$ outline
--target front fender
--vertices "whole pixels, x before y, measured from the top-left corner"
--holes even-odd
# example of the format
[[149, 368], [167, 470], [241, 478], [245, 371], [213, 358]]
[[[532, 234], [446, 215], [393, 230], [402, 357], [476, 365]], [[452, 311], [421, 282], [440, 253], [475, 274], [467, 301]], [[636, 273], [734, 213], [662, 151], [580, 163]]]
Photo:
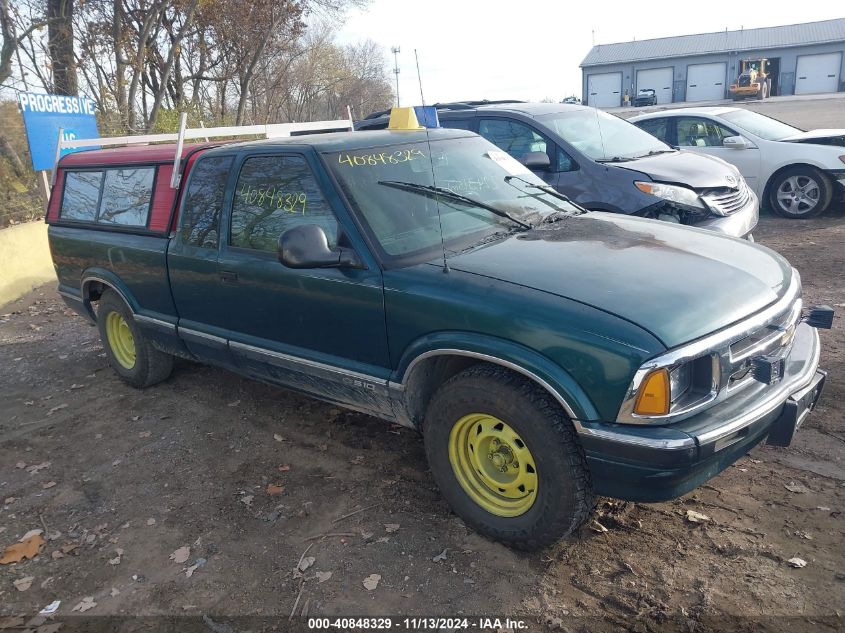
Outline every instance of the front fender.
[[555, 398], [573, 420], [600, 420], [597, 409], [580, 385], [561, 367], [546, 357], [527, 347], [504, 339], [461, 331], [442, 331], [420, 337], [407, 346], [390, 381], [404, 386], [413, 371], [414, 365], [432, 356], [443, 355], [470, 356], [485, 362], [504, 366], [524, 375], [541, 386]]

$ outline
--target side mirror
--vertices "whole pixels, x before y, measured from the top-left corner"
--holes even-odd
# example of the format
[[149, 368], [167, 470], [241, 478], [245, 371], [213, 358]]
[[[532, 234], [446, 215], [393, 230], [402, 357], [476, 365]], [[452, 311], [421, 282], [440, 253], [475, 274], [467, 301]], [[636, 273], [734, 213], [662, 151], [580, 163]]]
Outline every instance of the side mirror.
[[740, 136], [730, 136], [723, 139], [722, 143], [724, 147], [734, 149], [746, 149], [752, 146], [744, 137]]
[[521, 161], [525, 167], [534, 170], [547, 170], [550, 168], [551, 164], [550, 160], [546, 152], [529, 152], [524, 154]]
[[355, 251], [349, 248], [341, 247], [330, 248], [325, 232], [320, 226], [313, 224], [307, 224], [293, 227], [287, 230], [279, 237], [278, 246], [278, 256], [280, 263], [287, 267], [295, 269], [318, 268], [362, 268], [363, 264]]

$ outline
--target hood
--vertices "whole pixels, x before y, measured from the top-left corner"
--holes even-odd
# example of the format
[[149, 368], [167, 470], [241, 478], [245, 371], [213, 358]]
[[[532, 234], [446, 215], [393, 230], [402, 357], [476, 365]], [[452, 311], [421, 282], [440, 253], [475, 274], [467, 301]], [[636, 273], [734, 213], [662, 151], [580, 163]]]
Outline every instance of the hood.
[[451, 257], [448, 265], [453, 269], [497, 279], [578, 301], [623, 318], [650, 332], [670, 348], [719, 330], [766, 307], [784, 294], [791, 281], [792, 269], [785, 259], [767, 248], [709, 232], [658, 221], [613, 214], [591, 212], [569, 218]]
[[735, 168], [716, 158], [706, 155], [681, 150], [676, 152], [656, 155], [619, 163], [612, 163], [618, 167], [646, 174], [655, 181], [666, 183], [675, 183], [698, 189], [728, 187], [737, 187], [738, 172]]
[[788, 142], [809, 143], [838, 146], [845, 146], [845, 129], [817, 129], [790, 136], [780, 140]]

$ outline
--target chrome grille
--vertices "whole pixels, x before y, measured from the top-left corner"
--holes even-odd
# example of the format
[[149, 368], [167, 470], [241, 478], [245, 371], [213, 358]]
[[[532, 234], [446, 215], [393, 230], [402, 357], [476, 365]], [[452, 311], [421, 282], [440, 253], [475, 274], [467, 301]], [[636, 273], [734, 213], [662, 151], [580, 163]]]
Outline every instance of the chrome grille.
[[745, 183], [741, 182], [739, 186], [735, 188], [725, 188], [713, 189], [701, 194], [701, 197], [709, 208], [716, 214], [725, 216], [733, 213], [744, 207], [750, 200], [750, 191]]
[[752, 363], [755, 356], [767, 355], [786, 356], [791, 348], [796, 328], [801, 318], [802, 310], [802, 300], [798, 299], [788, 309], [764, 326], [744, 337], [730, 344], [728, 353], [729, 373], [727, 384], [728, 393], [751, 382], [754, 376]]

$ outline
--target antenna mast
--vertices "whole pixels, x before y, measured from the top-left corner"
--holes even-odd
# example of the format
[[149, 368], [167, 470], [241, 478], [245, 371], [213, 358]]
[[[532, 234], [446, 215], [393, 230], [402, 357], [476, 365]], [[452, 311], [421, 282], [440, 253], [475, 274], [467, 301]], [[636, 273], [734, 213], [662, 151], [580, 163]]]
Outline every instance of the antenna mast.
[[400, 69], [398, 65], [398, 55], [401, 51], [400, 46], [395, 46], [391, 48], [391, 52], [394, 54], [394, 58], [395, 62], [393, 72], [395, 74], [396, 92], [396, 104], [398, 108], [400, 106], [399, 89], [399, 77]]
[[423, 95], [422, 85], [421, 80], [421, 76], [419, 66], [419, 62], [418, 58], [417, 49], [414, 49], [418, 78], [418, 82], [420, 91], [421, 101], [421, 105], [425, 107], [425, 101]]

